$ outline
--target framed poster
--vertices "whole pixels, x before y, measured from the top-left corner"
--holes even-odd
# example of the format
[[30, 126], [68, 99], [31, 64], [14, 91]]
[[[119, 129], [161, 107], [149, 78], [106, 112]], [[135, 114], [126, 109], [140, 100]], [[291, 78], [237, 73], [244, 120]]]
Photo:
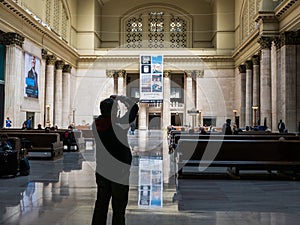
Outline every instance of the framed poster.
[[25, 94], [24, 92], [25, 97], [36, 98], [38, 98], [39, 94], [38, 84], [39, 80], [40, 64], [40, 59], [35, 56], [28, 53], [25, 53]]
[[162, 102], [163, 100], [163, 56], [161, 55], [140, 55], [140, 102], [145, 102], [149, 103]]

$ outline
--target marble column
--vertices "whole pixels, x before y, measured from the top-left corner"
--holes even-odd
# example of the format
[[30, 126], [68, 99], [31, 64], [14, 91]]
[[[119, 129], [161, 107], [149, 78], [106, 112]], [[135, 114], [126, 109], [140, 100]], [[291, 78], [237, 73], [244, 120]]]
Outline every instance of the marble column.
[[147, 128], [147, 104], [145, 103], [140, 103], [139, 106], [139, 118], [138, 116], [139, 121], [139, 125], [138, 129], [141, 130], [146, 130]]
[[[299, 32], [285, 32], [280, 35], [281, 43], [281, 47], [280, 51], [281, 59], [281, 69], [280, 73], [281, 79], [281, 86], [280, 93], [281, 91], [281, 96], [282, 118], [277, 118], [283, 120], [289, 132], [297, 132], [298, 125], [297, 110], [297, 97], [299, 97], [299, 90], [297, 90], [297, 68], [299, 64], [297, 61], [297, 45], [300, 45], [300, 41]], [[298, 69], [298, 80], [299, 78], [299, 67]]]
[[62, 84], [63, 88], [62, 99], [62, 128], [68, 128], [72, 121], [71, 120], [72, 115], [71, 112], [71, 86], [70, 81], [71, 71], [72, 67], [69, 65], [64, 65], [63, 67]]
[[240, 114], [240, 127], [245, 127], [246, 125], [245, 115], [246, 103], [246, 67], [245, 65], [241, 65], [237, 68], [239, 69], [240, 77], [240, 85], [241, 89], [240, 98], [240, 110], [239, 108]]
[[252, 114], [253, 116], [252, 109], [253, 104], [252, 106], [253, 101], [252, 101], [253, 83], [253, 66], [252, 61], [249, 60], [245, 62], [246, 70], [246, 104], [245, 117], [246, 125], [252, 126], [253, 121]]
[[196, 126], [202, 126], [202, 115], [201, 111], [204, 109], [202, 101], [203, 101], [203, 91], [201, 89], [201, 83], [200, 83], [204, 75], [204, 70], [197, 70], [195, 76], [196, 74], [196, 105], [196, 109], [199, 110], [199, 114], [196, 122]]
[[1, 36], [1, 43], [6, 46], [5, 76], [5, 86], [4, 109], [4, 118], [9, 117], [12, 121], [12, 127], [17, 128], [22, 128], [22, 123], [25, 119], [26, 115], [23, 116], [19, 114], [22, 111], [21, 106], [21, 96], [24, 96], [24, 92], [25, 84], [23, 73], [23, 67], [19, 65], [23, 65], [23, 51], [22, 46], [24, 41], [24, 37], [16, 33], [6, 33]]
[[55, 92], [54, 94], [55, 98], [54, 102], [55, 102], [54, 106], [55, 106], [54, 110], [55, 114], [54, 121], [55, 121], [54, 125], [57, 125], [59, 129], [60, 128], [62, 127], [62, 89], [63, 85], [62, 78], [62, 72], [64, 64], [65, 63], [61, 60], [57, 61], [56, 60], [55, 67], [56, 68], [55, 75]]
[[271, 86], [272, 106], [272, 125], [271, 130], [273, 131], [277, 131], [278, 129], [277, 127], [279, 110], [278, 109], [278, 101], [280, 98], [278, 94], [280, 93], [279, 89], [280, 89], [279, 83], [278, 68], [278, 53], [280, 54], [275, 44], [275, 42], [274, 41], [271, 47]]
[[188, 110], [194, 109], [193, 95], [193, 91], [192, 78], [193, 71], [185, 71], [185, 89], [184, 98], [185, 112], [184, 125], [187, 125], [192, 126], [193, 124], [193, 118], [192, 116], [188, 114]]
[[272, 114], [271, 109], [272, 111], [271, 84], [271, 50], [272, 38], [268, 37], [261, 37], [258, 41], [261, 47], [261, 61], [260, 66], [261, 64], [260, 71], [260, 105], [259, 110], [260, 108], [261, 121], [261, 125], [265, 125], [270, 128], [272, 127]]
[[[106, 86], [105, 88], [106, 92], [104, 96], [102, 96], [106, 98], [113, 94], [117, 94], [115, 90], [114, 81], [114, 77], [116, 73], [116, 71], [112, 70], [106, 70]], [[97, 112], [96, 114], [98, 114]]]
[[119, 71], [118, 72], [118, 95], [126, 95], [124, 92], [124, 78], [126, 74], [126, 71], [125, 70], [121, 70]]
[[168, 71], [164, 71], [163, 77], [164, 75], [163, 84], [164, 82], [163, 97], [163, 118], [162, 116], [163, 123], [163, 127], [161, 128], [166, 129], [171, 123], [170, 105], [171, 83], [170, 82], [170, 72]]
[[[253, 68], [253, 101], [252, 105], [255, 106], [255, 107], [260, 105], [259, 101], [260, 97], [259, 92], [260, 94], [260, 88], [259, 90], [260, 84], [260, 69], [259, 62], [260, 64], [260, 59], [258, 55], [254, 55], [252, 58]], [[253, 114], [253, 124], [258, 124], [259, 116], [259, 111], [257, 111], [256, 116], [256, 118], [255, 119]]]
[[48, 55], [47, 57], [46, 64], [47, 62], [46, 71], [46, 98], [45, 102], [46, 120], [46, 127], [55, 125], [54, 124], [54, 113], [53, 115], [54, 109], [54, 71], [55, 73], [54, 66], [56, 61], [56, 57], [53, 55]]

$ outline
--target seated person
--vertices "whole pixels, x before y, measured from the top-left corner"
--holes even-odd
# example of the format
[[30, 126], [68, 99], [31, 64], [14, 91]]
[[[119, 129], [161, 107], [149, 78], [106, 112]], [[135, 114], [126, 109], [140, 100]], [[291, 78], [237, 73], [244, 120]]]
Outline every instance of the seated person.
[[8, 135], [6, 134], [2, 134], [1, 136], [0, 149], [1, 151], [12, 150], [12, 148], [11, 144], [8, 140]]

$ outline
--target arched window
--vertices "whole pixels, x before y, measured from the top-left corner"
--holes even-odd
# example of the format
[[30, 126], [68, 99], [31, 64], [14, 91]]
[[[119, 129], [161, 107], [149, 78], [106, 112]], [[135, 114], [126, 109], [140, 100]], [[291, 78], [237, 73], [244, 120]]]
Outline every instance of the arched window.
[[192, 20], [186, 14], [177, 11], [173, 9], [161, 7], [154, 7], [152, 8], [142, 9], [135, 12], [128, 16], [122, 18], [121, 22], [122, 26], [121, 28], [122, 32], [121, 41], [123, 47], [126, 48], [182, 48], [191, 47], [191, 38], [189, 34]]

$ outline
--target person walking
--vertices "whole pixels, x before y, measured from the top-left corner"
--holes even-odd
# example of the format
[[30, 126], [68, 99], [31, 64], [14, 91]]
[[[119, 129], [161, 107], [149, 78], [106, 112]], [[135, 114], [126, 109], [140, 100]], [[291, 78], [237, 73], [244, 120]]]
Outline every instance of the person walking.
[[[92, 225], [106, 225], [108, 209], [110, 200], [111, 200], [113, 213], [112, 218], [112, 225], [125, 225], [125, 213], [128, 202], [130, 168], [132, 160], [132, 156], [128, 141], [128, 129], [135, 119], [139, 109], [137, 104], [130, 99], [124, 96], [112, 96], [100, 102], [100, 107], [101, 115], [96, 118], [92, 126], [96, 144], [96, 173], [97, 195], [95, 203], [92, 221]], [[119, 113], [123, 107], [119, 107], [120, 102], [126, 106], [127, 110], [124, 114]]]

